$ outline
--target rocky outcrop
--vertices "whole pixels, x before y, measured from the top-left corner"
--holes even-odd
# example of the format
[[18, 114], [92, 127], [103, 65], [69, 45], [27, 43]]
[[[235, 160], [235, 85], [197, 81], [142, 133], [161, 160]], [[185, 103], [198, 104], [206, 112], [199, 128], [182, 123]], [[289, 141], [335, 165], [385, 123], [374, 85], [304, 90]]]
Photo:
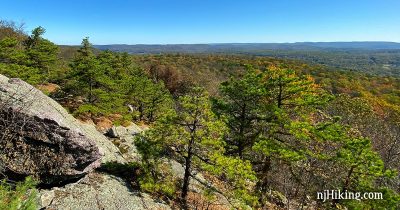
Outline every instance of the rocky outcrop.
[[143, 131], [140, 127], [135, 124], [132, 123], [132, 124], [126, 127], [122, 126], [114, 126], [110, 128], [107, 132], [107, 135], [112, 138], [118, 138], [131, 137], [142, 132]]
[[4, 76], [0, 75], [0, 163], [5, 169], [7, 173], [13, 176], [22, 176], [32, 175], [40, 179], [42, 183], [49, 184], [61, 182], [79, 177], [100, 166], [101, 162], [109, 161], [124, 162], [124, 159], [117, 155], [118, 149], [102, 135], [95, 131], [94, 127], [83, 125], [74, 118], [59, 104], [30, 85], [19, 79], [10, 79]]
[[[160, 201], [155, 201], [148, 195], [132, 188], [131, 182], [135, 173], [122, 176], [103, 169], [99, 170], [94, 170], [104, 163], [126, 165], [130, 162], [137, 162], [141, 160], [140, 156], [134, 144], [134, 137], [144, 130], [134, 124], [126, 127], [119, 126], [110, 128], [107, 133], [108, 138], [97, 130], [93, 123], [84, 123], [77, 120], [69, 114], [64, 108], [35, 88], [19, 79], [11, 79], [0, 75], [0, 173], [5, 170], [9, 178], [22, 177], [33, 175], [41, 181], [39, 196], [40, 208], [49, 210], [58, 209], [62, 210], [77, 209], [93, 210], [102, 209], [119, 210], [130, 209], [171, 209], [168, 205]], [[196, 173], [191, 181], [190, 194], [192, 204], [203, 202], [204, 186], [210, 185], [202, 175]], [[214, 205], [221, 209], [232, 209], [233, 207], [222, 194], [217, 193]], [[184, 169], [180, 163], [172, 160], [164, 160], [171, 164], [173, 173], [178, 179], [182, 179]]]
[[144, 193], [140, 193], [131, 189], [129, 183], [118, 177], [112, 175], [100, 173], [91, 173], [77, 183], [69, 184], [61, 188], [54, 188], [50, 190], [42, 190], [40, 193], [40, 197], [41, 207], [44, 209], [59, 209], [57, 210], [70, 209], [99, 210], [99, 209], [116, 210], [136, 210], [149, 209], [166, 210], [171, 208], [163, 203], [154, 201], [150, 196]]
[[140, 156], [138, 152], [134, 143], [134, 137], [144, 131], [141, 128], [135, 124], [132, 123], [132, 124], [126, 127], [122, 126], [114, 126], [109, 129], [106, 134], [113, 143], [115, 145], [118, 147], [123, 157], [129, 162], [133, 162], [140, 161]]
[[122, 155], [121, 151], [119, 150], [117, 146], [116, 146], [105, 136], [99, 132], [96, 128], [94, 124], [80, 122], [78, 123], [83, 131], [90, 139], [94, 139], [95, 142], [97, 146], [103, 155], [101, 162], [102, 163], [114, 162], [123, 164], [127, 162]]
[[137, 155], [133, 142], [133, 135], [142, 130], [134, 124], [126, 128], [120, 127], [116, 128], [118, 135], [114, 140], [119, 142], [119, 147], [126, 148], [125, 155], [105, 136], [97, 131], [94, 124], [80, 122], [70, 115], [64, 108], [35, 88], [19, 79], [10, 79], [0, 75], [0, 169], [1, 175], [6, 169], [6, 175], [12, 179], [18, 176], [22, 177], [32, 175], [40, 179], [41, 183], [38, 198], [40, 209], [57, 209], [61, 210], [80, 209], [91, 210], [104, 209], [111, 210], [171, 209], [167, 205], [154, 200], [148, 195], [132, 189], [130, 182], [119, 177], [94, 170], [103, 163], [122, 164], [127, 164], [126, 155], [130, 161]]

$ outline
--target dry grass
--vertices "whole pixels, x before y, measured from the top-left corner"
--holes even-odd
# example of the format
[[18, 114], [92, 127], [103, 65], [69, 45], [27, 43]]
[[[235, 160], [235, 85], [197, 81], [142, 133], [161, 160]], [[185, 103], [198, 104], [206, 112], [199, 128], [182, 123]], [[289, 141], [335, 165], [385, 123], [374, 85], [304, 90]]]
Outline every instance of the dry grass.
[[57, 85], [52, 83], [49, 83], [45, 84], [41, 84], [36, 86], [36, 88], [40, 90], [45, 93], [53, 93], [59, 90], [60, 88], [61, 87]]

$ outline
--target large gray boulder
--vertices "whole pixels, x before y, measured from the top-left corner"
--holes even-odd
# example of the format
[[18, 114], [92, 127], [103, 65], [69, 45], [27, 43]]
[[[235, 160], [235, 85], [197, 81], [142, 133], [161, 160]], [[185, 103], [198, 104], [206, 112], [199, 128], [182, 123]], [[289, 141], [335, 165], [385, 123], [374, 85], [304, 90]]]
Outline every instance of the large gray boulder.
[[0, 163], [8, 175], [21, 176], [32, 175], [40, 179], [42, 183], [51, 184], [79, 177], [87, 173], [100, 166], [104, 155], [103, 162], [107, 161], [124, 162], [124, 159], [117, 154], [119, 150], [103, 136], [97, 132], [94, 132], [90, 126], [84, 126], [66, 111], [62, 106], [33, 87], [20, 79], [10, 79], [0, 74]]
[[54, 188], [50, 190], [41, 190], [40, 195], [40, 201], [42, 209], [72, 210], [97, 210], [101, 209], [110, 210], [143, 210], [141, 209], [167, 210], [171, 208], [163, 203], [154, 201], [149, 195], [136, 191], [131, 188], [129, 183], [118, 177], [112, 175], [101, 173], [90, 173], [77, 183], [69, 184], [61, 188]]

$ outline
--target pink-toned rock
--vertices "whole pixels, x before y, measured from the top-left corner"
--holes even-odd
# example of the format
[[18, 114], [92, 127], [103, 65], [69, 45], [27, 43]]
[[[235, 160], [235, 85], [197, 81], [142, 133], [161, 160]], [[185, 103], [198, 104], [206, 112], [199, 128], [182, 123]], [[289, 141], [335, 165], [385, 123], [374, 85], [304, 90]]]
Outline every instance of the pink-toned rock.
[[41, 182], [47, 184], [60, 182], [80, 177], [101, 165], [102, 149], [97, 146], [96, 140], [90, 137], [82, 127], [78, 121], [56, 102], [25, 82], [19, 79], [10, 79], [0, 75], [0, 163], [3, 167], [7, 176], [24, 176], [31, 175], [39, 178]]

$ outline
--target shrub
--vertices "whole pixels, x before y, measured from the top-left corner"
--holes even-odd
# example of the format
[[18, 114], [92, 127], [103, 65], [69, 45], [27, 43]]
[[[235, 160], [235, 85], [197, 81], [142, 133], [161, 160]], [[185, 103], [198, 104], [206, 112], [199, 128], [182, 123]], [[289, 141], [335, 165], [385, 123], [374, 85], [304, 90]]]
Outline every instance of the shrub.
[[14, 184], [8, 182], [4, 178], [0, 183], [0, 209], [17, 210], [33, 210], [37, 209], [37, 205], [36, 200], [37, 191], [35, 188], [36, 183], [31, 177], [27, 177], [24, 182], [17, 182], [14, 186]]

